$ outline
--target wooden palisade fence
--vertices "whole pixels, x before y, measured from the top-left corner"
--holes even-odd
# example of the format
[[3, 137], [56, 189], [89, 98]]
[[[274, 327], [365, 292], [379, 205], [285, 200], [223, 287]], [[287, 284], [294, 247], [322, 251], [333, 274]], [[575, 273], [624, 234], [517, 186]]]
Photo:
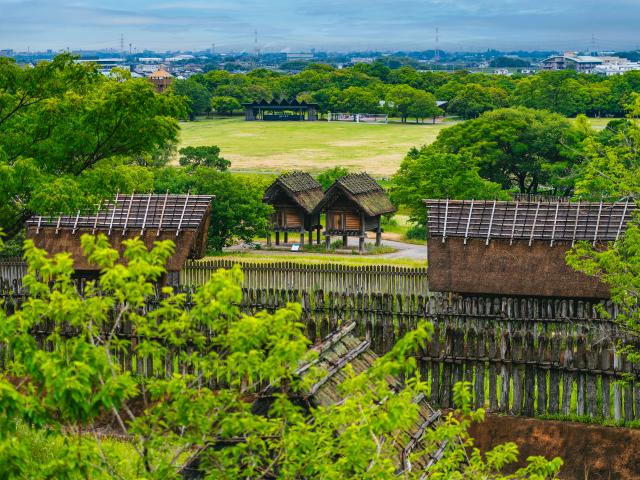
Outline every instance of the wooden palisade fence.
[[184, 286], [191, 285], [201, 285], [209, 279], [213, 272], [221, 268], [230, 268], [236, 264], [241, 264], [245, 278], [243, 284], [244, 288], [293, 289], [311, 291], [317, 290], [362, 293], [378, 292], [383, 293], [420, 294], [424, 295], [428, 294], [427, 268], [412, 268], [382, 265], [376, 266], [355, 266], [339, 264], [308, 264], [293, 262], [258, 262], [217, 259], [219, 260], [204, 260], [188, 261], [180, 274], [180, 284]]
[[[640, 419], [640, 385], [637, 368], [621, 353], [615, 350], [615, 344], [625, 336], [615, 322], [600, 312], [606, 311], [615, 318], [615, 310], [608, 302], [545, 298], [473, 296], [469, 297], [434, 295], [377, 293], [289, 289], [256, 289], [244, 288], [241, 309], [246, 313], [279, 308], [289, 302], [299, 302], [302, 306], [302, 321], [311, 340], [316, 342], [346, 323], [355, 322], [358, 335], [368, 336], [375, 351], [380, 354], [387, 352], [401, 336], [422, 321], [431, 321], [435, 327], [433, 339], [418, 355], [421, 376], [429, 385], [428, 401], [440, 407], [452, 407], [452, 385], [461, 380], [472, 382], [475, 405], [510, 414], [530, 416], [549, 415], [573, 415], [629, 421]], [[117, 355], [123, 368], [140, 375], [165, 375], [181, 369], [179, 351], [162, 358], [138, 358], [134, 354], [120, 351]], [[0, 293], [7, 311], [17, 309], [27, 296], [9, 286]], [[51, 328], [42, 324], [33, 333], [44, 348], [51, 348], [46, 340]], [[123, 325], [117, 335], [135, 342], [137, 337], [131, 326]], [[149, 308], [153, 308], [158, 300], [150, 299]], [[3, 349], [2, 356], [11, 354]]]

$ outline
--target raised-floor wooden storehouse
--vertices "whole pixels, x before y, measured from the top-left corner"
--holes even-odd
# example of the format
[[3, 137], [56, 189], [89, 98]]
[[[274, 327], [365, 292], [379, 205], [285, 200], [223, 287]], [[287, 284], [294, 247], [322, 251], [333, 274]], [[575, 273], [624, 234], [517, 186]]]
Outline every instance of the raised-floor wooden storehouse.
[[634, 203], [530, 202], [427, 200], [428, 230], [428, 273], [430, 290], [466, 294], [482, 294], [589, 298], [604, 299], [609, 297], [609, 289], [597, 279], [575, 271], [565, 263], [565, 255], [578, 241], [587, 241], [597, 248], [603, 249], [623, 235], [635, 207]]
[[51, 254], [69, 252], [72, 256], [77, 275], [81, 277], [97, 277], [99, 267], [87, 261], [84, 255], [80, 240], [83, 234], [102, 234], [106, 235], [112, 247], [122, 254], [124, 250], [123, 241], [137, 237], [143, 240], [147, 247], [151, 248], [156, 240], [172, 240], [176, 245], [175, 252], [169, 260], [166, 266], [168, 274], [165, 280], [169, 285], [177, 285], [180, 271], [188, 258], [195, 259], [204, 257], [213, 196], [204, 195], [138, 194], [118, 194], [114, 199], [99, 205], [96, 211], [91, 213], [78, 212], [74, 215], [44, 216], [35, 216], [26, 222], [27, 238], [32, 239], [37, 247], [44, 249]]
[[287, 99], [279, 100], [273, 100], [269, 101], [265, 100], [243, 104], [245, 111], [245, 121], [254, 121], [258, 120], [265, 121], [314, 121], [318, 119], [317, 113], [318, 105], [314, 103], [300, 102], [296, 99], [288, 100]]
[[[312, 408], [329, 407], [345, 400], [345, 395], [341, 392], [340, 385], [352, 375], [346, 371], [347, 364], [351, 366], [353, 374], [358, 375], [364, 373], [373, 366], [378, 357], [372, 350], [369, 338], [359, 338], [355, 331], [356, 323], [349, 323], [312, 347], [317, 353], [317, 360], [301, 365], [296, 372], [297, 376], [303, 378], [311, 372], [320, 372], [314, 384], [304, 391], [289, 397], [307, 412]], [[398, 475], [406, 474], [410, 472], [425, 476], [429, 469], [441, 458], [447, 443], [443, 442], [430, 446], [425, 443], [426, 432], [441, 425], [441, 411], [434, 409], [421, 394], [412, 400], [418, 407], [418, 416], [414, 424], [405, 431], [399, 432], [395, 442], [388, 438], [388, 445], [395, 449], [394, 464]], [[274, 400], [274, 394], [281, 393], [267, 386], [257, 396], [252, 409], [255, 414], [267, 414]], [[206, 477], [207, 472], [201, 465], [201, 459], [197, 457], [180, 472], [185, 480], [198, 480]], [[389, 376], [387, 380], [389, 385], [396, 394], [403, 389], [402, 379]], [[225, 448], [223, 443], [212, 448]]]
[[371, 231], [376, 233], [376, 245], [380, 244], [382, 231], [381, 224], [381, 215], [395, 213], [396, 209], [392, 204], [383, 188], [371, 177], [366, 172], [357, 174], [350, 174], [335, 181], [325, 194], [322, 200], [315, 209], [315, 213], [325, 212], [326, 216], [326, 224], [324, 233], [327, 248], [329, 248], [332, 236], [342, 236], [343, 246], [347, 246], [348, 236], [354, 236], [359, 238], [359, 250], [363, 252], [366, 232]]
[[[271, 229], [275, 234], [276, 245], [280, 245], [280, 233], [282, 233], [284, 243], [288, 243], [288, 233], [300, 233], [300, 244], [304, 245], [306, 231], [309, 235], [309, 244], [313, 244], [313, 231], [317, 230], [317, 242], [320, 243], [320, 231], [322, 227], [320, 223], [320, 214], [314, 210], [323, 197], [324, 193], [321, 185], [308, 173], [299, 171], [294, 171], [280, 175], [266, 190], [263, 198], [264, 202], [273, 206], [274, 211], [271, 217]], [[271, 233], [267, 238], [267, 244], [271, 245]]]

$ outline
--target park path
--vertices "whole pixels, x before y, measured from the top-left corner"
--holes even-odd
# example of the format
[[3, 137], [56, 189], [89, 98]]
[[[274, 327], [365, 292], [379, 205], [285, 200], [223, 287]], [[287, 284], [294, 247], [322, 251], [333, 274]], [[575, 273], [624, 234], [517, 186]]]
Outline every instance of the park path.
[[[422, 260], [427, 261], [427, 246], [406, 243], [382, 238], [382, 245], [394, 248], [396, 252], [376, 255], [367, 255], [367, 258], [392, 259], [403, 259]], [[257, 256], [265, 254], [266, 250], [254, 250], [241, 244], [236, 245], [223, 249], [229, 253], [236, 252], [241, 252], [255, 255]], [[293, 252], [285, 250], [278, 250], [277, 254], [284, 256], [301, 256], [301, 253]], [[305, 253], [302, 255], [313, 257], [321, 257], [326, 254], [320, 253]], [[366, 243], [374, 243], [375, 239], [367, 238]], [[276, 251], [267, 251], [271, 256]], [[349, 254], [344, 256], [353, 257]], [[334, 256], [340, 254], [334, 253]]]

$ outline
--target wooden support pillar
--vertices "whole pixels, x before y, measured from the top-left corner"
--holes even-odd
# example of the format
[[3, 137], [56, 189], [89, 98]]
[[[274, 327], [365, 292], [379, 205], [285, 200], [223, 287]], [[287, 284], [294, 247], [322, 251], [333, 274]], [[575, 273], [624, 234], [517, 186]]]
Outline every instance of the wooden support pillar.
[[267, 235], [266, 241], [267, 243], [267, 247], [271, 247], [272, 246], [272, 242], [271, 233], [270, 231]]
[[279, 245], [280, 243], [280, 233], [281, 232], [277, 231], [275, 233], [275, 241], [276, 245]]
[[288, 242], [288, 231], [285, 231], [284, 234], [284, 241], [283, 239], [284, 244], [287, 244]]
[[305, 232], [306, 231], [302, 230], [300, 232], [300, 245], [303, 246], [304, 246], [305, 242]]
[[347, 235], [343, 235], [342, 238], [343, 248], [346, 248], [348, 245], [348, 237]]
[[379, 225], [376, 231], [376, 237], [375, 244], [376, 246], [380, 246], [381, 244], [381, 229]]
[[311, 247], [313, 244], [313, 231], [311, 228], [308, 232], [308, 242]]
[[328, 250], [330, 249], [331, 239], [330, 235], [326, 235], [325, 238], [325, 242], [326, 250]]
[[364, 252], [365, 237], [361, 236], [359, 238], [359, 252], [362, 253]]
[[320, 245], [321, 243], [321, 229], [319, 226], [317, 229], [317, 245]]

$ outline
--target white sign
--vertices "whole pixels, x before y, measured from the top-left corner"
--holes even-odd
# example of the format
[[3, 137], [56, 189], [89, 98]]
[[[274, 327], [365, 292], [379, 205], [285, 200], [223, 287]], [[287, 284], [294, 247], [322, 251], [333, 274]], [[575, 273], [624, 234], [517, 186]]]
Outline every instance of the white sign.
[[291, 251], [295, 251], [296, 252], [300, 250], [300, 245], [298, 244], [292, 244], [291, 249]]

